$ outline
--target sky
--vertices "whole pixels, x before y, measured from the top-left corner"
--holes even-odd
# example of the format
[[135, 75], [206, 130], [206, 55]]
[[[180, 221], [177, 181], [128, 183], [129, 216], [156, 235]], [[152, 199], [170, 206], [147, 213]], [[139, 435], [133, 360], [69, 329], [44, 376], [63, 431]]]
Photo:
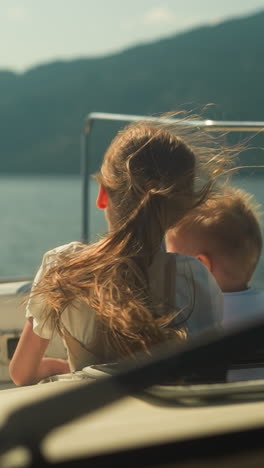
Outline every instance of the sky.
[[264, 0], [132, 0], [0, 0], [0, 42], [1, 46], [0, 61], [0, 69], [8, 69], [21, 72], [35, 65], [61, 59], [69, 59], [109, 54], [143, 42], [147, 42], [166, 37], [202, 24], [214, 24], [227, 18], [251, 14], [259, 10], [264, 10]]

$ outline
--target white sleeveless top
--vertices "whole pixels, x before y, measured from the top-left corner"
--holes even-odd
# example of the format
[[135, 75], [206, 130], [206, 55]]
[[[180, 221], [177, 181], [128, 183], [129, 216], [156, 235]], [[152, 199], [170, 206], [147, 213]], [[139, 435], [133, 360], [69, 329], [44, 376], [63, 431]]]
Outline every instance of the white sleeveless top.
[[[173, 324], [177, 327], [185, 326], [190, 336], [205, 330], [220, 327], [222, 320], [222, 294], [214, 278], [203, 264], [195, 258], [183, 255], [159, 251], [156, 255], [152, 264], [149, 269], [149, 278], [150, 286], [155, 302], [166, 304], [166, 310], [176, 312]], [[61, 317], [63, 327], [80, 343], [87, 347], [92, 343], [95, 335], [96, 323], [95, 311], [91, 309], [84, 303], [76, 301], [65, 309]], [[31, 296], [28, 301], [26, 309], [26, 317], [33, 317], [33, 329], [36, 334], [45, 339], [51, 339], [54, 334], [54, 330], [43, 314], [44, 303], [42, 298], [38, 296]], [[41, 265], [33, 282], [32, 292], [46, 270], [56, 264], [57, 253], [75, 253], [83, 246], [78, 242], [71, 243], [54, 249], [45, 254]], [[157, 313], [162, 314], [165, 309], [161, 307]]]

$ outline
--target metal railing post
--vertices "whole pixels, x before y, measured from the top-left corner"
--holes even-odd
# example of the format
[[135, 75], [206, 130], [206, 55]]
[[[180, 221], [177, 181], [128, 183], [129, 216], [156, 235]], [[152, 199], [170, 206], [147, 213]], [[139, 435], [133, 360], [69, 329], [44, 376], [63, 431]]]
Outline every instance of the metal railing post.
[[85, 120], [83, 130], [81, 136], [81, 166], [82, 188], [82, 231], [81, 235], [83, 243], [87, 243], [89, 239], [89, 205], [90, 201], [89, 192], [89, 183], [90, 171], [89, 156], [89, 145], [88, 136], [91, 130], [92, 124], [92, 119], [88, 116]]

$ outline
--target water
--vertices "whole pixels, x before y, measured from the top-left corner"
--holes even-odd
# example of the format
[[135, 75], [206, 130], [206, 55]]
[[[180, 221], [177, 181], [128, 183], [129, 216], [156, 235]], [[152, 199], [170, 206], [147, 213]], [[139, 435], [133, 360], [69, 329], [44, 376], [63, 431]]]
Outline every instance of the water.
[[[81, 179], [77, 176], [58, 177], [48, 176], [5, 176], [0, 178], [0, 214], [1, 218], [0, 241], [0, 278], [21, 278], [32, 277], [41, 261], [42, 256], [47, 250], [74, 240], [81, 240], [81, 221], [82, 217], [81, 204]], [[90, 227], [90, 238], [95, 240], [97, 232], [102, 233], [106, 230], [103, 212], [93, 209]], [[94, 181], [91, 187], [91, 205], [95, 206], [95, 201], [97, 188]]]
[[[6, 176], [0, 178], [0, 212], [1, 216], [0, 245], [0, 277], [32, 277], [35, 272], [44, 252], [56, 246], [72, 241], [81, 239], [81, 181], [78, 176], [58, 177], [45, 176], [37, 177]], [[97, 234], [104, 233], [106, 229], [103, 213], [95, 208], [95, 203], [97, 188], [95, 182], [91, 182], [90, 239], [95, 239]], [[235, 184], [254, 194], [259, 203], [264, 203], [264, 196], [263, 177], [243, 176], [236, 179]], [[264, 278], [264, 255], [254, 276], [254, 286], [263, 287], [261, 278]]]
[[80, 239], [81, 207], [81, 198], [80, 181], [78, 177], [57, 178], [53, 177], [21, 177], [0, 177], [0, 213], [1, 219], [0, 242], [0, 277], [32, 277], [45, 251], [55, 246], [74, 240]]

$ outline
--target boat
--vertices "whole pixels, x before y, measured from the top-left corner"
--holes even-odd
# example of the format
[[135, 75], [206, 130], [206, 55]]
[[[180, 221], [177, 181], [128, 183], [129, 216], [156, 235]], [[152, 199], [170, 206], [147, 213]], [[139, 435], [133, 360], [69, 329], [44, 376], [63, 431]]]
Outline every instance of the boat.
[[[2, 390], [0, 402], [1, 425], [0, 430], [0, 466], [4, 468], [13, 467], [124, 467], [189, 467], [262, 467], [264, 459], [263, 448], [264, 414], [264, 380], [229, 383], [221, 381], [223, 362], [228, 369], [230, 356], [234, 357], [232, 350], [236, 349], [236, 356], [243, 349], [257, 348], [263, 341], [264, 321], [243, 329], [232, 330], [226, 333], [203, 336], [198, 340], [190, 342], [181, 350], [168, 347], [161, 349], [151, 358], [143, 358], [135, 363], [128, 361], [118, 365], [91, 366], [75, 374], [53, 377], [47, 383], [8, 390]], [[216, 368], [220, 373], [217, 379]]]
[[[228, 380], [228, 373], [237, 369], [264, 369], [264, 319], [259, 319], [254, 322], [217, 332], [207, 333], [189, 341], [179, 350], [170, 345], [160, 347], [151, 358], [144, 356], [136, 362], [127, 360], [118, 364], [112, 363], [90, 366], [76, 373], [50, 377], [38, 385], [1, 390], [0, 402], [0, 466], [6, 468], [11, 466], [110, 467], [211, 467], [262, 467], [264, 463], [263, 443], [264, 421], [264, 379], [240, 381]], [[24, 322], [25, 297], [30, 292], [31, 280], [4, 282], [0, 283], [0, 308], [3, 317], [0, 341], [0, 379], [9, 386], [8, 366]], [[98, 120], [136, 121], [146, 117], [96, 113], [87, 115], [82, 135], [83, 213], [82, 241], [87, 243], [89, 228], [88, 205], [89, 139], [94, 122]], [[235, 122], [193, 121], [190, 125], [204, 126], [210, 131], [264, 131], [264, 122]], [[53, 342], [47, 352], [49, 356], [65, 357], [65, 351], [60, 342]]]

